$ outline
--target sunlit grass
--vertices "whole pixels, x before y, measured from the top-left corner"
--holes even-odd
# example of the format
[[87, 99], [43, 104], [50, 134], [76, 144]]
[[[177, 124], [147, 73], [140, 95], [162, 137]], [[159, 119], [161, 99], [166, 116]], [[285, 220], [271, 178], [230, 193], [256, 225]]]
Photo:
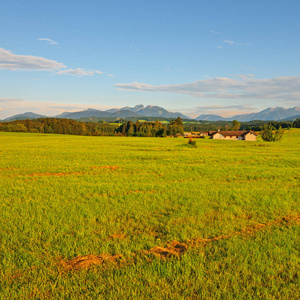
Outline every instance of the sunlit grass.
[[[225, 240], [216, 241], [204, 247], [191, 248], [179, 258], [162, 260], [144, 255], [144, 251], [156, 246], [164, 246], [171, 241], [185, 242], [195, 238], [208, 238], [231, 234], [257, 224], [266, 224], [286, 216], [296, 216], [300, 214], [299, 168], [300, 130], [293, 129], [278, 143], [235, 141], [197, 140], [197, 148], [186, 147], [187, 140], [180, 138], [93, 137], [18, 133], [0, 133], [0, 238], [0, 298], [6, 299], [37, 298], [75, 298], [79, 299], [116, 298], [208, 299], [264, 299], [288, 299], [300, 296], [296, 286], [300, 284], [299, 235], [299, 224], [295, 222], [285, 226], [270, 226], [265, 230], [245, 237], [237, 235]], [[121, 266], [107, 265], [94, 267], [88, 270], [64, 271], [58, 262], [80, 256], [81, 255], [121, 254], [125, 262]]]

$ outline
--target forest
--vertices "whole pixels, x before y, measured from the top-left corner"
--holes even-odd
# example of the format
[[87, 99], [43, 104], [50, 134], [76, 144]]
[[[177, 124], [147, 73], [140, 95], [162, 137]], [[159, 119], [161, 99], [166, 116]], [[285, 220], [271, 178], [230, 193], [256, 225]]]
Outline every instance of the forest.
[[72, 119], [48, 118], [43, 118], [28, 120], [20, 120], [8, 122], [0, 122], [0, 131], [5, 132], [20, 132], [43, 133], [65, 134], [74, 135], [101, 136], [128, 136], [151, 137], [160, 137], [181, 135], [184, 132], [204, 132], [218, 130], [246, 130], [261, 131], [265, 124], [271, 125], [276, 129], [300, 128], [300, 118], [292, 122], [284, 121], [261, 121], [239, 122], [235, 121], [231, 122], [217, 121], [211, 122], [207, 121], [189, 122], [179, 117], [175, 119], [166, 121], [141, 121], [137, 120], [134, 122], [130, 120], [126, 120], [122, 119], [122, 123], [109, 123], [104, 121], [90, 122], [77, 121]]

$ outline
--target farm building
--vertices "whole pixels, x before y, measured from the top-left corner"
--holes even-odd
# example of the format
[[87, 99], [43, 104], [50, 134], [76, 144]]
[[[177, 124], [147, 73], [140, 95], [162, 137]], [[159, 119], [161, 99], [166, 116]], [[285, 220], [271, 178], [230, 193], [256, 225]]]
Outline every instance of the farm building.
[[252, 131], [216, 131], [211, 133], [210, 134], [210, 138], [215, 139], [236, 140], [239, 140], [256, 141], [256, 134]]
[[208, 132], [184, 132], [184, 137], [187, 138], [205, 138], [203, 137], [208, 136]]

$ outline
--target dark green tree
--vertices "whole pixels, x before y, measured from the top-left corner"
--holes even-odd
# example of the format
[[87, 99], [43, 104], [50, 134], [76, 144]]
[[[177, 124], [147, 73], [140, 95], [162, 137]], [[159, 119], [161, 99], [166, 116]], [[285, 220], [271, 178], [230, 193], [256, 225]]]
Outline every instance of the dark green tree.
[[241, 126], [241, 125], [237, 120], [233, 120], [232, 123], [231, 129], [229, 130], [235, 131], [239, 130]]

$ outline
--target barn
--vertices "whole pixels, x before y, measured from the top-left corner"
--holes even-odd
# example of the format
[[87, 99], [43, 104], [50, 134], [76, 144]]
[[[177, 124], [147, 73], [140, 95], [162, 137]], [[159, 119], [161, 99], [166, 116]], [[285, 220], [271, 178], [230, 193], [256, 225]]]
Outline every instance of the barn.
[[252, 141], [256, 141], [256, 139], [257, 135], [252, 131], [216, 131], [211, 133], [210, 134], [210, 138], [215, 139], [235, 140], [241, 140]]

